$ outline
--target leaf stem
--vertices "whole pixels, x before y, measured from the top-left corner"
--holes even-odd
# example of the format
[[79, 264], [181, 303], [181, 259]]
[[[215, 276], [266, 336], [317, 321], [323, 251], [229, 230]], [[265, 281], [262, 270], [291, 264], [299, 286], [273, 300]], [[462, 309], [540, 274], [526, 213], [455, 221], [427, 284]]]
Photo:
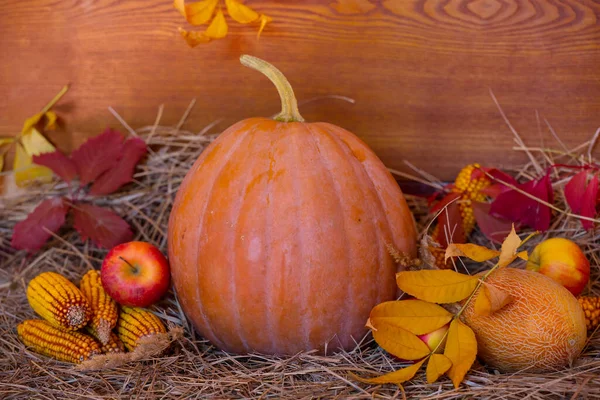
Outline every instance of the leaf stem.
[[240, 60], [241, 64], [247, 67], [251, 68], [260, 72], [270, 79], [277, 89], [280, 96], [282, 107], [282, 111], [272, 119], [283, 122], [303, 122], [304, 118], [300, 114], [298, 108], [297, 101], [290, 83], [289, 82], [282, 72], [271, 64], [259, 58], [248, 55], [241, 55]]

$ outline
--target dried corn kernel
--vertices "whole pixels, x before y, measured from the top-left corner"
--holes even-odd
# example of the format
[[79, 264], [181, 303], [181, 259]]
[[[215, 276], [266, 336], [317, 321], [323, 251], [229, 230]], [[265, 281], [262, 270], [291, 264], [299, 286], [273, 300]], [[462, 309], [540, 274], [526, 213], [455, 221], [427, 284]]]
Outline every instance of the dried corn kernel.
[[148, 310], [142, 308], [123, 306], [121, 310], [117, 324], [117, 328], [118, 336], [125, 346], [127, 350], [132, 351], [138, 344], [140, 338], [159, 333], [166, 333], [166, 329], [158, 317]]
[[70, 330], [76, 330], [81, 328], [87, 324], [91, 317], [91, 308], [88, 302], [80, 290], [71, 282], [60, 274], [52, 272], [45, 272], [38, 275], [30, 281], [27, 290], [27, 297], [30, 305], [35, 312], [53, 325], [59, 327]]
[[115, 327], [118, 317], [118, 308], [117, 304], [105, 291], [102, 285], [100, 274], [97, 270], [91, 269], [82, 278], [80, 285], [80, 289], [90, 305], [92, 312], [92, 317], [90, 322], [91, 332], [102, 344], [107, 344], [110, 338], [111, 330]]
[[52, 357], [58, 360], [76, 363], [80, 363], [101, 352], [100, 346], [96, 340], [90, 336], [80, 332], [70, 331], [56, 327], [44, 320], [27, 320], [17, 326], [18, 336], [25, 345], [34, 351], [40, 354]]
[[578, 300], [582, 307], [584, 311], [586, 321], [586, 325], [589, 332], [593, 330], [600, 324], [600, 297], [596, 296], [579, 296]]
[[106, 344], [102, 345], [101, 350], [103, 354], [114, 353], [125, 353], [125, 348], [122, 342], [114, 332], [110, 332], [108, 341]]

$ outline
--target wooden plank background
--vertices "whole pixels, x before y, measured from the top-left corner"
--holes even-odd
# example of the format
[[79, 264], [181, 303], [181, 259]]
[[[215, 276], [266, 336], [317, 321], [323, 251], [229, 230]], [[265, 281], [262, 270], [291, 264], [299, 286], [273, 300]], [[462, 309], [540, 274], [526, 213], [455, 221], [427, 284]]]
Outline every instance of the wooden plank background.
[[[246, 4], [274, 18], [257, 41], [256, 26], [243, 26], [231, 21], [227, 38], [190, 49], [176, 31], [179, 26], [190, 28], [168, 0], [0, 0], [0, 45], [2, 61], [0, 69], [0, 135], [16, 135], [26, 117], [39, 110], [67, 81], [73, 86], [57, 110], [66, 121], [65, 132], [52, 133], [51, 137], [63, 151], [70, 151], [87, 137], [98, 134], [107, 126], [120, 127], [107, 109], [110, 105], [135, 128], [153, 124], [160, 103], [166, 106], [161, 124], [175, 125], [193, 97], [198, 101], [184, 127], [197, 132], [212, 121], [223, 119], [212, 131], [218, 132], [241, 118], [272, 115], [280, 109], [276, 91], [265, 78], [239, 64], [238, 55], [246, 53], [261, 57], [277, 65], [290, 79], [300, 102], [302, 115], [309, 121], [325, 120], [344, 127], [364, 139], [389, 167], [407, 171], [405, 160], [443, 179], [452, 179], [462, 165], [475, 161], [501, 167], [523, 162], [525, 156], [512, 150], [513, 140], [490, 95], [491, 90], [527, 144], [556, 146], [543, 119], [547, 120], [569, 147], [589, 139], [600, 125], [600, 2], [589, 0], [494, 0], [298, 1], [248, 0]], [[322, 96], [343, 95], [355, 99], [354, 104]]]

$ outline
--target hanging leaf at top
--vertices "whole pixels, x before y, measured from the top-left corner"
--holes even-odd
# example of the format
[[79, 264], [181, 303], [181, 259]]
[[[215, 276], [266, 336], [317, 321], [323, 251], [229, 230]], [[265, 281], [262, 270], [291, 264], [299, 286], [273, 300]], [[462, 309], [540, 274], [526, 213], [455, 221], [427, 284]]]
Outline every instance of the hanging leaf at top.
[[[598, 194], [598, 187], [599, 185], [598, 176], [594, 173], [588, 182], [588, 171], [584, 169], [573, 176], [565, 186], [564, 190], [565, 198], [572, 212], [588, 218], [594, 218], [596, 214], [596, 206]], [[583, 227], [587, 230], [593, 229], [594, 225], [592, 221], [584, 219], [580, 219]]]
[[455, 388], [458, 388], [464, 377], [476, 359], [477, 349], [477, 343], [475, 335], [471, 328], [470, 328], [459, 320], [456, 319], [451, 322], [448, 332], [448, 336], [445, 349], [444, 354], [452, 363], [451, 367], [448, 369], [447, 374], [451, 379]]
[[478, 278], [473, 276], [463, 274], [450, 270], [421, 270], [419, 271], [402, 271], [396, 274], [396, 280], [399, 288], [406, 293], [419, 299], [434, 303], [451, 303], [461, 301], [470, 295], [478, 284]]
[[426, 360], [422, 360], [414, 364], [396, 371], [391, 372], [374, 378], [362, 378], [352, 373], [351, 372], [351, 376], [355, 379], [361, 382], [369, 384], [386, 384], [390, 383], [395, 384], [400, 384], [412, 379], [417, 372]]
[[432, 332], [448, 323], [452, 318], [452, 314], [439, 305], [419, 300], [401, 300], [399, 301], [390, 301], [378, 304], [371, 311], [369, 319], [368, 326], [373, 326], [392, 325], [406, 330], [416, 335], [422, 335]]
[[[202, 43], [207, 43], [215, 39], [219, 39], [225, 37], [228, 32], [228, 25], [221, 7], [217, 8], [220, 0], [204, 0], [186, 4], [185, 0], [174, 0], [174, 8], [178, 10], [184, 17], [188, 23], [195, 26], [202, 25], [211, 22], [204, 32], [189, 31], [180, 27], [178, 29], [181, 35], [186, 41], [190, 47], [194, 47]], [[238, 0], [225, 0], [225, 5], [227, 12], [232, 19], [239, 23], [245, 24], [252, 23], [257, 23], [259, 26], [257, 37], [258, 38], [267, 24], [273, 19], [264, 14], [259, 13], [247, 6]]]
[[[548, 229], [550, 225], [551, 215], [551, 210], [549, 206], [543, 203], [553, 204], [553, 191], [549, 171], [539, 180], [532, 180], [522, 184], [513, 185], [519, 190], [509, 189], [499, 194], [491, 204], [490, 213], [495, 216], [507, 219], [513, 222], [526, 225], [540, 231], [544, 231]], [[528, 193], [528, 196], [520, 192]]]

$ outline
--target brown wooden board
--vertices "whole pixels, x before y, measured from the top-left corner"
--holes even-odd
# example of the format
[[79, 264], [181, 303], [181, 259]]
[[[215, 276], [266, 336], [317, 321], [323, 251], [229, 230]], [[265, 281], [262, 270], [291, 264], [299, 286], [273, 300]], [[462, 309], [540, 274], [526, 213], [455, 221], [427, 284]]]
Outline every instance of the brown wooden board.
[[[524, 161], [524, 154], [512, 150], [513, 136], [501, 117], [489, 91], [494, 93], [512, 123], [529, 145], [557, 146], [544, 121], [548, 121], [569, 148], [590, 139], [600, 124], [600, 2], [588, 0], [463, 0], [329, 1], [246, 1], [253, 8], [274, 18], [257, 41], [256, 26], [245, 26], [231, 21], [228, 37], [190, 49], [176, 31], [179, 26], [191, 29], [169, 0], [34, 0], [30, 1], [0, 0], [0, 117], [0, 135], [16, 135], [26, 117], [38, 111], [66, 82], [73, 85], [57, 110], [66, 122], [66, 131], [50, 135], [62, 150], [70, 151], [87, 137], [98, 134], [107, 126], [120, 127], [107, 108], [111, 105], [133, 128], [153, 124], [160, 103], [166, 106], [161, 124], [176, 124], [193, 97], [198, 101], [184, 127], [197, 132], [212, 121], [223, 119], [213, 130], [218, 132], [241, 118], [272, 115], [280, 109], [275, 88], [262, 76], [238, 64], [239, 54], [248, 53], [271, 61], [288, 76], [300, 101], [302, 114], [309, 121], [324, 120], [344, 127], [364, 139], [389, 167], [407, 171], [404, 159], [443, 179], [452, 179], [463, 164], [475, 161], [503, 168]], [[355, 104], [321, 96], [336, 95], [354, 98]]]

